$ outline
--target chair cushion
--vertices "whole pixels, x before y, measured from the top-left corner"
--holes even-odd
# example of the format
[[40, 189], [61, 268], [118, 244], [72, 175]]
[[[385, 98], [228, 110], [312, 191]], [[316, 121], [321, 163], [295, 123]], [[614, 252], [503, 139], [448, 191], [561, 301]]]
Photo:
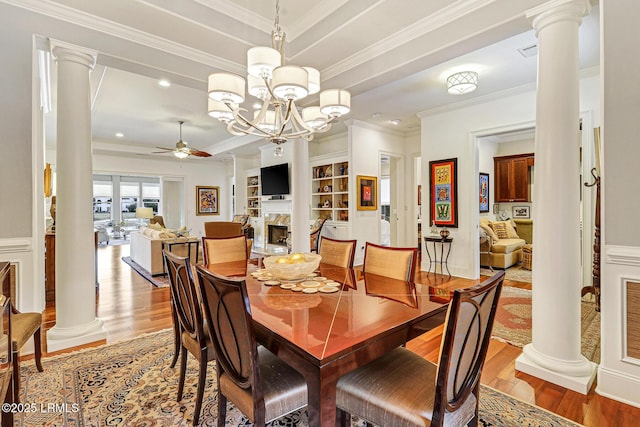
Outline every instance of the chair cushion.
[[[380, 426], [412, 426], [429, 427], [433, 412], [437, 366], [405, 348], [397, 348], [383, 356], [345, 375], [338, 381], [336, 403], [338, 407]], [[476, 400], [472, 393], [462, 406], [453, 413], [446, 413], [444, 426], [463, 426], [475, 416]]]
[[11, 318], [12, 350], [14, 352], [18, 352], [26, 342], [35, 333], [37, 329], [41, 327], [42, 321], [42, 317], [41, 313], [29, 312], [25, 313], [13, 314]]
[[525, 243], [524, 239], [515, 238], [517, 239], [501, 239], [495, 242], [490, 250], [494, 253], [504, 253], [502, 254], [510, 253], [522, 248]]
[[[307, 405], [307, 387], [304, 379], [301, 375], [264, 347], [258, 347], [260, 366], [260, 372], [265, 405], [265, 418], [267, 422], [299, 409]], [[237, 386], [224, 372], [220, 378], [219, 390], [243, 412], [251, 421], [255, 421], [254, 406], [251, 389], [243, 389]]]

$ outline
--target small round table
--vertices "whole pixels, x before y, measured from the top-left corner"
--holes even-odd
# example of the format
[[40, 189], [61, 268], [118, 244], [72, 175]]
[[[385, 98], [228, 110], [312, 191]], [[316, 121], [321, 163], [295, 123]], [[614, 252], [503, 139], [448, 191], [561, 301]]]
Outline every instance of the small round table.
[[[439, 236], [424, 236], [425, 249], [429, 258], [429, 267], [427, 274], [431, 272], [431, 267], [433, 264], [433, 270], [434, 276], [437, 272], [437, 265], [440, 264], [440, 272], [442, 275], [445, 267], [450, 278], [451, 274], [448, 268], [448, 259], [451, 249], [453, 238], [451, 237], [444, 238]], [[440, 243], [440, 259], [438, 260], [436, 244]], [[433, 255], [430, 253], [428, 242], [432, 242]], [[449, 246], [445, 256], [444, 251], [445, 244]]]

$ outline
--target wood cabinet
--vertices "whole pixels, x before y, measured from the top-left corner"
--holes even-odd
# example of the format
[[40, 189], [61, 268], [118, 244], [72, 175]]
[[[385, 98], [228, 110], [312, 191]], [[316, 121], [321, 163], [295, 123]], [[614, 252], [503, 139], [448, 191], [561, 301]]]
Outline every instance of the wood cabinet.
[[530, 193], [529, 189], [530, 185], [529, 172], [529, 168], [534, 165], [534, 153], [516, 155], [499, 157], [494, 157], [494, 171], [495, 175], [494, 182], [494, 192], [495, 202], [526, 202], [530, 201]]
[[260, 179], [258, 175], [251, 175], [247, 177], [247, 214], [251, 217], [260, 217]]
[[312, 167], [311, 194], [312, 192], [312, 219], [319, 218], [336, 221], [349, 221], [349, 188], [348, 165], [347, 161], [319, 164]]
[[[56, 236], [55, 232], [47, 232], [45, 235], [45, 299], [46, 303], [55, 303], [55, 246]], [[98, 231], [94, 231], [94, 240], [96, 253], [95, 254], [95, 277], [96, 289], [99, 286], [97, 274], [97, 259], [98, 237]]]

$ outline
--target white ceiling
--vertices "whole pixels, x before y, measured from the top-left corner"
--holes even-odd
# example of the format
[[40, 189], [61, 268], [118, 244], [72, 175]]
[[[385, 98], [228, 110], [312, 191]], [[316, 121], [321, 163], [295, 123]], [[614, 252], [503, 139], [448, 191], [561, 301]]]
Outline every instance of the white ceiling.
[[[211, 152], [218, 159], [228, 158], [229, 153], [245, 156], [258, 155], [257, 146], [265, 144], [263, 140], [230, 137], [225, 127], [206, 114], [206, 77], [211, 72], [224, 70], [244, 75], [246, 52], [252, 45], [269, 45], [275, 12], [275, 0], [109, 0], [0, 0], [0, 13], [7, 21], [29, 19], [42, 27], [41, 35], [96, 49], [99, 61], [92, 74], [93, 105], [92, 124], [95, 150], [104, 152], [149, 153], [157, 146], [173, 146], [178, 139], [178, 120], [184, 120], [183, 137], [191, 146]], [[499, 92], [536, 83], [536, 57], [524, 58], [517, 50], [535, 44], [536, 38], [523, 12], [547, 0], [284, 0], [280, 0], [280, 23], [287, 33], [287, 62], [314, 67], [321, 71], [323, 88], [339, 87], [352, 91], [352, 112], [343, 119], [363, 120], [407, 133], [419, 129], [418, 112], [467, 102]], [[599, 65], [598, 11], [596, 6], [580, 27], [580, 66], [583, 71]], [[445, 85], [446, 78], [452, 71], [473, 70], [479, 73], [479, 90], [463, 96], [448, 95]], [[47, 144], [55, 144], [55, 111], [46, 116]], [[162, 88], [156, 82], [161, 77], [169, 79], [172, 87]], [[389, 124], [390, 119], [401, 119], [400, 125]], [[345, 130], [344, 125], [337, 125], [335, 131]]]

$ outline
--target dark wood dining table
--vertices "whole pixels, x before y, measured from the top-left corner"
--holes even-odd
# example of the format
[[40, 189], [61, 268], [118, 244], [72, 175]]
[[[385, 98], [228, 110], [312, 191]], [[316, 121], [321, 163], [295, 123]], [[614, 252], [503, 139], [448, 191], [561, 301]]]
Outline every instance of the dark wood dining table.
[[276, 286], [268, 286], [248, 273], [255, 270], [255, 266], [224, 265], [208, 265], [209, 269], [217, 273], [232, 276], [245, 276], [257, 341], [302, 374], [306, 380], [308, 389], [308, 417], [310, 426], [333, 426], [337, 425], [336, 412], [336, 383], [341, 376], [357, 368], [416, 337], [444, 323], [447, 306], [447, 293], [437, 292], [430, 286], [406, 282], [321, 263], [317, 274], [342, 284], [338, 292], [305, 294]]

